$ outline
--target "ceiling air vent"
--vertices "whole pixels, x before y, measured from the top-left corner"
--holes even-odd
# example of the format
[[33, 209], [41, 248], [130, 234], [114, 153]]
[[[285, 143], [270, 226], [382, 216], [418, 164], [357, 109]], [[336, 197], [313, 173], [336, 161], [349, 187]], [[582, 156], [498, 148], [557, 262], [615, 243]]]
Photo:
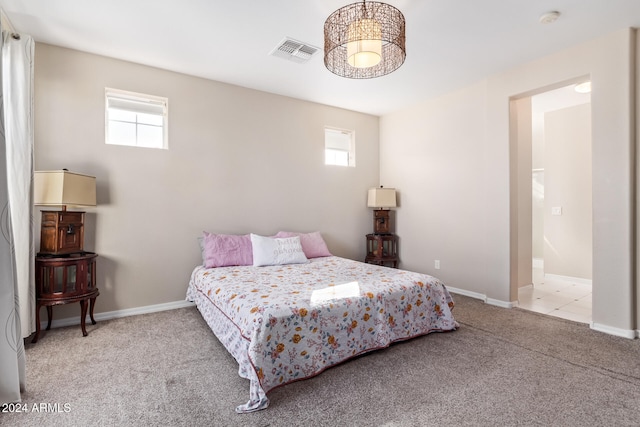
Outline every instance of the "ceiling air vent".
[[299, 63], [306, 63], [319, 49], [319, 48], [288, 38], [284, 38], [270, 53], [270, 55], [290, 60], [291, 61]]

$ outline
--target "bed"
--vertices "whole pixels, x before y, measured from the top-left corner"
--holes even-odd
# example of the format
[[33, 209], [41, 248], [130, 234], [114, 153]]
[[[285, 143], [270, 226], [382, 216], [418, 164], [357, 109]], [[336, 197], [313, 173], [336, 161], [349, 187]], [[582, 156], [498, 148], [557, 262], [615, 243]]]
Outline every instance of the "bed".
[[392, 343], [431, 333], [455, 330], [458, 326], [452, 315], [453, 301], [442, 281], [427, 275], [364, 263], [334, 256], [324, 256], [310, 259], [303, 263], [261, 266], [246, 265], [209, 268], [205, 265], [197, 266], [191, 274], [186, 298], [194, 302], [211, 330], [239, 364], [239, 375], [250, 380], [250, 397], [248, 402], [237, 407], [236, 412], [250, 412], [266, 408], [269, 403], [267, 393], [277, 387], [314, 376], [332, 366], [364, 353], [387, 347]]

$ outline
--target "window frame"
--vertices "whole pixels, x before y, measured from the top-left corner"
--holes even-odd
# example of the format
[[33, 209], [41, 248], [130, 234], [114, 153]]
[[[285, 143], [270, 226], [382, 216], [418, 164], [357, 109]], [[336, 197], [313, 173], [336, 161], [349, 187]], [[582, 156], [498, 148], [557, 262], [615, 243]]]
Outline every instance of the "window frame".
[[[355, 144], [355, 130], [350, 130], [327, 126], [325, 126], [324, 131], [325, 139], [324, 150], [325, 162], [324, 160], [325, 165], [329, 166], [352, 167], [356, 167]], [[329, 163], [327, 153], [329, 151], [340, 152], [347, 153], [347, 165], [333, 162], [334, 163]], [[348, 135], [349, 139], [348, 143], [348, 147], [340, 147], [339, 144], [335, 144], [335, 140], [330, 142], [330, 138], [331, 133], [344, 135]]]
[[[164, 97], [128, 91], [105, 87], [105, 144], [143, 148], [162, 149], [168, 149], [168, 98]], [[139, 126], [158, 126], [147, 123], [143, 123], [139, 121], [138, 114], [147, 114], [162, 118], [162, 146], [158, 146], [140, 145], [138, 135]], [[135, 144], [115, 142], [110, 141], [109, 126], [112, 121], [115, 122], [130, 123], [135, 125], [136, 133]], [[122, 111], [128, 111], [136, 114], [136, 121], [128, 121], [124, 120], [110, 119], [110, 108]]]

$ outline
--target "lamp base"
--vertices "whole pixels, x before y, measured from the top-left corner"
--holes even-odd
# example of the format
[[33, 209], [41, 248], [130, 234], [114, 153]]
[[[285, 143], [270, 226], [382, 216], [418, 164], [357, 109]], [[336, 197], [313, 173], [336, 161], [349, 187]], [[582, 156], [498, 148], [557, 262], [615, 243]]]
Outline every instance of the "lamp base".
[[374, 230], [374, 234], [391, 234], [390, 227], [389, 212], [391, 211], [387, 210], [380, 209], [378, 210], [374, 210], [373, 212]]

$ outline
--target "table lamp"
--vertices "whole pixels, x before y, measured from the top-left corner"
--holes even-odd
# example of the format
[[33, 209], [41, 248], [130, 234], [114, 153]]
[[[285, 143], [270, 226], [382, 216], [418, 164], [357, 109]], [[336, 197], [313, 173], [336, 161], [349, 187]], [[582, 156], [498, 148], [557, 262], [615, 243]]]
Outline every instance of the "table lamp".
[[67, 206], [96, 206], [96, 188], [95, 177], [72, 172], [64, 169], [51, 171], [35, 171], [34, 176], [34, 204], [40, 206], [61, 206], [62, 211], [42, 211], [40, 250], [39, 255], [64, 255], [83, 251], [84, 235], [84, 212], [78, 211], [67, 211]]
[[368, 199], [367, 206], [375, 208], [373, 212], [374, 228], [374, 234], [390, 234], [389, 208], [396, 207], [396, 190], [392, 188], [384, 188], [381, 186], [378, 188], [373, 188], [368, 191]]

